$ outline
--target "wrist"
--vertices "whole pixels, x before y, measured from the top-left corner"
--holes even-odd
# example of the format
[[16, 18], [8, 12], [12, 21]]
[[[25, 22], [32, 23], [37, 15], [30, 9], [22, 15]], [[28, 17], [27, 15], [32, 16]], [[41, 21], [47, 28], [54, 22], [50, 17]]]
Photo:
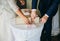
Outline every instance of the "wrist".
[[46, 21], [48, 18], [47, 16], [43, 16], [43, 17]]

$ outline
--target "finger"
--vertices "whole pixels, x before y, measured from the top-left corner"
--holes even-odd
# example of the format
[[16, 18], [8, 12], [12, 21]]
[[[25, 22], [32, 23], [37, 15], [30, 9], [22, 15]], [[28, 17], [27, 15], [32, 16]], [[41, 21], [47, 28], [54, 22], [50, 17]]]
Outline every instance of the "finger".
[[34, 22], [34, 18], [31, 18], [31, 22], [33, 23]]
[[31, 16], [30, 18], [28, 18], [29, 23], [31, 24], [32, 22]]
[[27, 21], [26, 24], [29, 24]]
[[29, 21], [25, 23], [28, 24], [28, 25], [32, 23], [33, 22]]
[[43, 19], [40, 19], [40, 23], [44, 23]]
[[42, 20], [41, 18], [39, 22], [43, 21]]
[[34, 19], [39, 16], [37, 14], [36, 16], [35, 14]]
[[30, 17], [33, 19], [34, 19], [37, 17], [35, 16]]
[[40, 25], [42, 23], [42, 19], [40, 19], [39, 21]]

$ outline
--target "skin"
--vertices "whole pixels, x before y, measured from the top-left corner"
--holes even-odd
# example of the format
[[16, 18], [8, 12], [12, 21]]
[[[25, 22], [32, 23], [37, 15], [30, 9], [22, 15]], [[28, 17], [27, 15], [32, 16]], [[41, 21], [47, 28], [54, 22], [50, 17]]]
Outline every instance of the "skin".
[[18, 15], [23, 19], [26, 24], [31, 24], [31, 23], [28, 18], [24, 15], [20, 9], [19, 9], [16, 11], [17, 15]]
[[[24, 20], [25, 24], [31, 24], [31, 22], [22, 12], [20, 8], [16, 11], [17, 15], [18, 15]], [[25, 1], [23, 0], [19, 0], [21, 4], [21, 5], [25, 5]]]
[[[40, 22], [45, 24], [47, 22], [48, 18], [48, 17], [44, 15], [40, 20]], [[33, 22], [36, 17], [37, 16], [36, 11], [32, 11], [31, 14], [31, 15], [32, 20]]]
[[23, 0], [19, 0], [21, 4], [21, 5], [25, 5], [25, 1]]
[[[17, 11], [17, 13], [21, 13], [19, 14], [27, 25], [27, 24], [31, 24], [31, 22], [29, 21], [29, 19], [26, 18], [21, 11], [19, 12], [19, 10]], [[33, 23], [34, 19], [37, 17], [37, 14], [36, 11], [33, 11], [31, 12], [31, 19]], [[48, 17], [44, 15], [40, 20], [41, 23], [46, 23], [46, 21], [48, 20]], [[19, 0], [20, 1], [21, 5], [25, 5], [25, 1], [24, 0]], [[21, 14], [22, 13], [22, 14]]]

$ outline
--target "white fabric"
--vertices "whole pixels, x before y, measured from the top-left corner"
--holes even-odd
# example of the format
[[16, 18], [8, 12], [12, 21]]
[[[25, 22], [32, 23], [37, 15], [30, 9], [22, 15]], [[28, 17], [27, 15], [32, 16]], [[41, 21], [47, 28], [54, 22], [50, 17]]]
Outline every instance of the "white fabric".
[[37, 11], [37, 9], [32, 9], [32, 11]]
[[[16, 5], [14, 0], [0, 0], [0, 2], [1, 4], [0, 4], [0, 7], [1, 9], [0, 9], [0, 41], [15, 41], [17, 39], [16, 37], [14, 37], [14, 35], [12, 31], [14, 29], [14, 27], [17, 27], [10, 24], [11, 19], [15, 18], [16, 15], [14, 11], [16, 11], [18, 7]], [[16, 34], [21, 34], [18, 32]], [[40, 31], [40, 28], [39, 31], [37, 30], [38, 32], [37, 33]], [[38, 40], [38, 38], [36, 38], [37, 40], [36, 41]], [[18, 41], [20, 38], [18, 38]], [[39, 34], [41, 34], [41, 32]], [[42, 29], [41, 30], [42, 31]], [[36, 36], [36, 37], [38, 37]], [[12, 28], [13, 28], [13, 29]], [[11, 29], [12, 29], [12, 30]], [[18, 30], [17, 31], [18, 31]], [[20, 30], [19, 30], [20, 31]], [[24, 31], [23, 31], [24, 32]], [[34, 31], [33, 31], [34, 32]], [[30, 35], [29, 36], [30, 36]], [[16, 38], [16, 39], [15, 38]]]
[[7, 1], [12, 9], [15, 11], [16, 11], [20, 8], [16, 5], [16, 0], [7, 0]]
[[9, 11], [3, 10], [2, 15], [0, 15], [0, 34], [1, 38], [0, 36], [0, 41], [11, 41], [12, 39], [11, 31], [10, 30], [9, 23], [10, 19], [14, 17], [14, 14], [12, 13], [7, 12]]
[[[22, 17], [21, 19], [18, 15], [14, 20], [15, 20], [15, 23], [19, 25], [20, 24], [25, 24], [25, 23], [22, 19]], [[34, 19], [34, 23], [37, 23], [35, 24], [39, 23], [39, 17], [37, 17]], [[29, 17], [28, 18], [31, 22], [31, 17]], [[26, 12], [26, 14], [27, 14], [27, 13]]]
[[[4, 0], [0, 0], [0, 4], [1, 2], [0, 7], [0, 41], [13, 41], [12, 38], [13, 40], [12, 34], [10, 29], [9, 22], [11, 19], [15, 18], [15, 14], [12, 9], [8, 3], [7, 1], [9, 0]], [[14, 7], [15, 7], [12, 3], [10, 4]], [[10, 2], [13, 0], [10, 0], [9, 1]]]
[[[28, 25], [20, 25], [22, 24], [18, 25], [11, 24], [11, 28], [15, 41], [40, 41], [40, 38], [43, 27], [43, 24], [39, 24], [35, 25], [36, 24]], [[38, 26], [37, 27], [37, 25], [38, 25]]]
[[[13, 19], [12, 20], [10, 24], [11, 28], [11, 30], [13, 34], [15, 40], [13, 41], [40, 41], [40, 38], [43, 27], [44, 24], [39, 23], [39, 17], [37, 17], [34, 21], [34, 23], [30, 25], [26, 25], [22, 19], [18, 16], [19, 17], [17, 17]], [[26, 11], [25, 14], [27, 14]]]

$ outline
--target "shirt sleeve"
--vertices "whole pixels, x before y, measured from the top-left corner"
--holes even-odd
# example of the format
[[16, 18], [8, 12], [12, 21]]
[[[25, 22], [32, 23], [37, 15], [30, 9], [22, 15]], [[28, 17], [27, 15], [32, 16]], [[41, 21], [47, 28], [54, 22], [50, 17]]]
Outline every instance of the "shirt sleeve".
[[32, 9], [31, 11], [38, 11], [36, 9]]
[[8, 3], [13, 10], [14, 11], [16, 12], [19, 8], [16, 4], [16, 0], [7, 0]]
[[46, 13], [45, 16], [49, 17]]

